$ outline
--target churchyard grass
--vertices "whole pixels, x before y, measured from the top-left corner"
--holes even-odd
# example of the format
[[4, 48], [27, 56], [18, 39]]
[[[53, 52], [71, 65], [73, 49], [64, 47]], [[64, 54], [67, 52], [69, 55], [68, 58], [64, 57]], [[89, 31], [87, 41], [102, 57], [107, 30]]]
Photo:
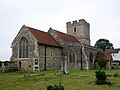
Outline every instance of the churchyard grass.
[[96, 85], [95, 82], [95, 70], [88, 70], [90, 71], [82, 70], [72, 70], [71, 69], [70, 74], [62, 75], [60, 71], [55, 70], [48, 70], [50, 71], [33, 72], [30, 73], [31, 76], [30, 77], [24, 76], [28, 74], [28, 73], [13, 72], [5, 73], [0, 73], [0, 90], [46, 90], [46, 86], [55, 84], [59, 84], [60, 80], [61, 80], [62, 85], [64, 86], [65, 90], [120, 90], [120, 77], [114, 77], [112, 76], [116, 73], [119, 73], [120, 75], [120, 70], [104, 70], [108, 76], [107, 78], [109, 78], [112, 84], [113, 85]]

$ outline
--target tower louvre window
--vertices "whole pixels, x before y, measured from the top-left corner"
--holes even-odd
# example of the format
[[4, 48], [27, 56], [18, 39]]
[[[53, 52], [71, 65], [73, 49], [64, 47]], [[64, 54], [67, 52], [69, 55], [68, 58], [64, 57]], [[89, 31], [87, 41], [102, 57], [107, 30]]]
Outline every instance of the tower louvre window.
[[74, 34], [77, 30], [77, 28], [75, 26], [73, 29]]

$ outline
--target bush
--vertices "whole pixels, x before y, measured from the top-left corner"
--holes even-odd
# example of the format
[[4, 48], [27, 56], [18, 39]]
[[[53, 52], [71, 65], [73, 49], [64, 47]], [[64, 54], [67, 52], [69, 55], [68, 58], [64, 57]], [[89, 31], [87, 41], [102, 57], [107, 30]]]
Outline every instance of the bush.
[[103, 58], [98, 58], [97, 61], [99, 65], [99, 66], [102, 68], [100, 69], [105, 68], [106, 64], [107, 64], [107, 60], [106, 60]]
[[53, 84], [55, 85], [51, 85], [47, 86], [47, 90], [64, 90], [64, 86], [60, 84], [59, 85]]
[[95, 74], [96, 78], [96, 82], [95, 83], [99, 85], [100, 85], [107, 83], [105, 82], [107, 78], [107, 76], [104, 71], [97, 70], [99, 71], [95, 71], [96, 75]]
[[96, 80], [95, 84], [96, 83], [98, 85], [102, 85], [106, 83], [105, 81], [101, 80]]

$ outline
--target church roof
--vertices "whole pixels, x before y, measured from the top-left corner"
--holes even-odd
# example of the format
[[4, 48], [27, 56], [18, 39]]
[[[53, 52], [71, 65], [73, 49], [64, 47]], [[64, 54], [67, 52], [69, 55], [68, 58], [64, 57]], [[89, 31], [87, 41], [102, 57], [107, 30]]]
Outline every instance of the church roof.
[[57, 35], [60, 37], [63, 42], [72, 43], [80, 43], [74, 36], [60, 32], [56, 30], [55, 30]]
[[39, 43], [48, 45], [60, 47], [60, 45], [58, 43], [49, 33], [38, 30], [30, 27], [26, 27], [28, 28], [29, 28], [29, 29], [33, 35], [37, 38]]

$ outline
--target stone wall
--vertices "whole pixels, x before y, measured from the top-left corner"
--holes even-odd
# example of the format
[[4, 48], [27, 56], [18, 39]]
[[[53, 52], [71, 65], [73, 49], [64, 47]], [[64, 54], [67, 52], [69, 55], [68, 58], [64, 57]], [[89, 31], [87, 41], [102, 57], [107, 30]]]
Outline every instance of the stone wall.
[[[99, 49], [95, 48], [91, 46], [85, 45], [82, 46], [82, 47], [85, 52], [85, 53], [87, 57], [85, 59], [85, 55], [83, 54], [82, 58], [83, 56], [83, 68], [86, 69], [86, 65], [88, 61], [88, 68], [90, 69], [94, 69], [95, 67], [95, 63], [96, 55], [98, 51], [102, 51]], [[92, 54], [92, 58], [91, 59], [93, 60], [90, 60], [90, 54]], [[87, 62], [86, 60], [87, 58]]]
[[[59, 69], [59, 71], [62, 67], [61, 62], [62, 64], [63, 59], [62, 50], [62, 48], [54, 47], [53, 46], [39, 45], [39, 70], [44, 70], [45, 68], [45, 64], [46, 66], [46, 68], [47, 70], [52, 69]], [[45, 62], [45, 57], [46, 59], [46, 65]], [[46, 51], [46, 55], [45, 53]]]
[[[15, 65], [21, 70], [26, 71], [33, 71], [33, 61], [36, 56], [38, 56], [38, 52], [36, 48], [38, 47], [37, 44], [37, 40], [32, 34], [26, 26], [23, 26], [18, 33], [14, 40], [13, 40], [11, 48], [12, 48], [12, 52], [11, 61], [15, 61]], [[19, 58], [19, 51], [20, 41], [23, 37], [26, 38], [29, 44], [28, 47], [28, 58]]]
[[[72, 69], [81, 69], [81, 49], [80, 51], [81, 47], [69, 46], [70, 47], [66, 47], [68, 46], [64, 47], [63, 52], [64, 57], [67, 57], [67, 62], [66, 60], [67, 66], [67, 67], [69, 70]], [[75, 62], [70, 62], [69, 55], [69, 51], [72, 50], [73, 50], [75, 54]]]

